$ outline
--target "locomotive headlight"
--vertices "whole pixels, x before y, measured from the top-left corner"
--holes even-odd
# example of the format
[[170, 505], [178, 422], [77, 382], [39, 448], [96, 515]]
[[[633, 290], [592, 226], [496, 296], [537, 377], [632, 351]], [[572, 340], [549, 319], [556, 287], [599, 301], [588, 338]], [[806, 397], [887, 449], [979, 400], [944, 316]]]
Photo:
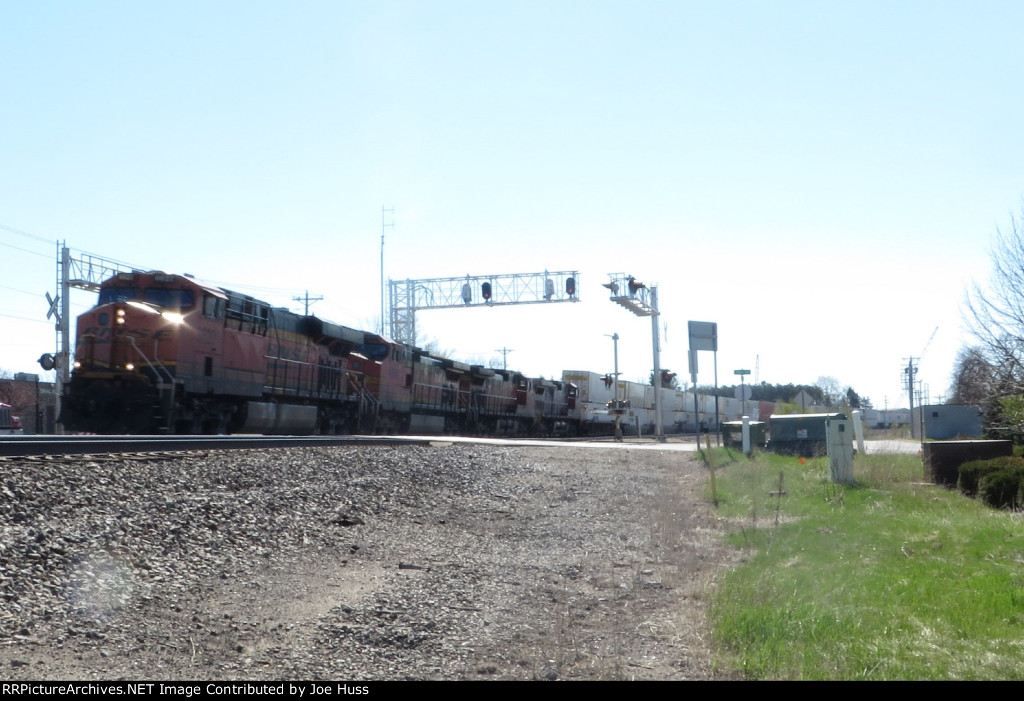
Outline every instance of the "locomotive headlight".
[[116, 314], [115, 323], [119, 325], [125, 324], [125, 319], [126, 313], [124, 309], [117, 309]]
[[182, 314], [174, 312], [162, 312], [161, 315], [164, 319], [173, 324], [178, 325], [184, 322], [184, 317]]
[[135, 369], [135, 365], [132, 363], [126, 363], [125, 368], [126, 370], [131, 371]]

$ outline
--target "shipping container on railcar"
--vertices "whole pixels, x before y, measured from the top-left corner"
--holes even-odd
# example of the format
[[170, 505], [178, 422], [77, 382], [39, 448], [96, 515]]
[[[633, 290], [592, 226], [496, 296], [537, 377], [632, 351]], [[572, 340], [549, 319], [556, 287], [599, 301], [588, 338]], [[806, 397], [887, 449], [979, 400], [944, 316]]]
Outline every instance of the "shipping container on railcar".
[[562, 374], [563, 383], [574, 385], [577, 389], [577, 396], [568, 413], [569, 419], [578, 426], [581, 434], [596, 433], [610, 433], [614, 432], [613, 417], [608, 413], [607, 402], [613, 399], [612, 381], [610, 377], [589, 371], [575, 370], [564, 370]]
[[[618, 386], [618, 400], [630, 402], [622, 421], [623, 433], [630, 434], [646, 431], [651, 422], [648, 416], [647, 405], [647, 387], [641, 384], [623, 381], [615, 383], [610, 375], [603, 375], [589, 371], [567, 370], [562, 373], [562, 383], [574, 385], [577, 392], [576, 402], [569, 412], [569, 418], [579, 426], [579, 433], [587, 435], [613, 435], [615, 417], [609, 410], [609, 403], [616, 399], [616, 383]], [[653, 406], [653, 394], [651, 401]]]

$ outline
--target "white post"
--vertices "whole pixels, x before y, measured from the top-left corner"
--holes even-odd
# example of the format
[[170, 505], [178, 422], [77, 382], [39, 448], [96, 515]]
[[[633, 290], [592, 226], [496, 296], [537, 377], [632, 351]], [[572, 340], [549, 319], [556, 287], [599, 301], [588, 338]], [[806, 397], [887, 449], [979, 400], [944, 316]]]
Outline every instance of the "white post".
[[750, 433], [750, 417], [745, 414], [742, 418], [742, 448], [744, 455], [748, 456], [751, 454]]
[[858, 447], [857, 449], [860, 454], [866, 454], [865, 449], [862, 422], [862, 418], [860, 410], [853, 410], [852, 413], [855, 435]]

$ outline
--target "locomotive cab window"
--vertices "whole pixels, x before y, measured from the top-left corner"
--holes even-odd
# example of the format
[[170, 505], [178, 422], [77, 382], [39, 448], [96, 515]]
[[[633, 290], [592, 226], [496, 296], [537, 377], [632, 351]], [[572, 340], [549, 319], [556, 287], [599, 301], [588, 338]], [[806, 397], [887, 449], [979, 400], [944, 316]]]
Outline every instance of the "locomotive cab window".
[[385, 344], [365, 343], [359, 346], [359, 349], [362, 354], [372, 360], [385, 360], [388, 356], [388, 346]]
[[203, 316], [205, 317], [217, 319], [221, 318], [223, 314], [223, 300], [213, 295], [204, 293], [203, 296]]
[[144, 291], [143, 296], [144, 300], [161, 308], [179, 311], [190, 309], [194, 306], [194, 295], [192, 290], [182, 289], [149, 288]]
[[103, 287], [100, 292], [98, 304], [100, 305], [115, 302], [122, 300], [126, 301], [138, 299], [140, 292], [138, 288], [134, 287]]

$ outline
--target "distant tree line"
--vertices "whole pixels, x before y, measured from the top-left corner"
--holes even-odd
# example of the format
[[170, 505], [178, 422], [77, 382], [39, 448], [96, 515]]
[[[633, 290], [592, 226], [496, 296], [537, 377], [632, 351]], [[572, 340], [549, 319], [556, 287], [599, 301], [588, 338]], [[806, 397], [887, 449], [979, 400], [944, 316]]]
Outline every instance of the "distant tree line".
[[[781, 404], [793, 404], [800, 393], [805, 392], [810, 398], [812, 404], [829, 408], [844, 406], [853, 409], [870, 409], [872, 406], [869, 398], [860, 396], [853, 388], [848, 386], [843, 391], [835, 378], [821, 377], [815, 385], [789, 383], [785, 384], [773, 384], [765, 382], [744, 385], [749, 388], [751, 401], [763, 401]], [[703, 393], [725, 397], [735, 397], [739, 385], [727, 385], [716, 388], [702, 386], [697, 389]]]
[[[781, 402], [792, 402], [801, 391], [805, 391], [813, 400], [815, 404], [825, 405], [825, 398], [823, 390], [819, 387], [812, 385], [790, 383], [786, 384], [772, 384], [765, 382], [757, 384], [745, 384], [750, 393], [750, 399], [754, 401]], [[700, 387], [701, 392], [724, 397], [735, 397], [740, 385], [727, 385], [716, 388], [712, 387]]]

